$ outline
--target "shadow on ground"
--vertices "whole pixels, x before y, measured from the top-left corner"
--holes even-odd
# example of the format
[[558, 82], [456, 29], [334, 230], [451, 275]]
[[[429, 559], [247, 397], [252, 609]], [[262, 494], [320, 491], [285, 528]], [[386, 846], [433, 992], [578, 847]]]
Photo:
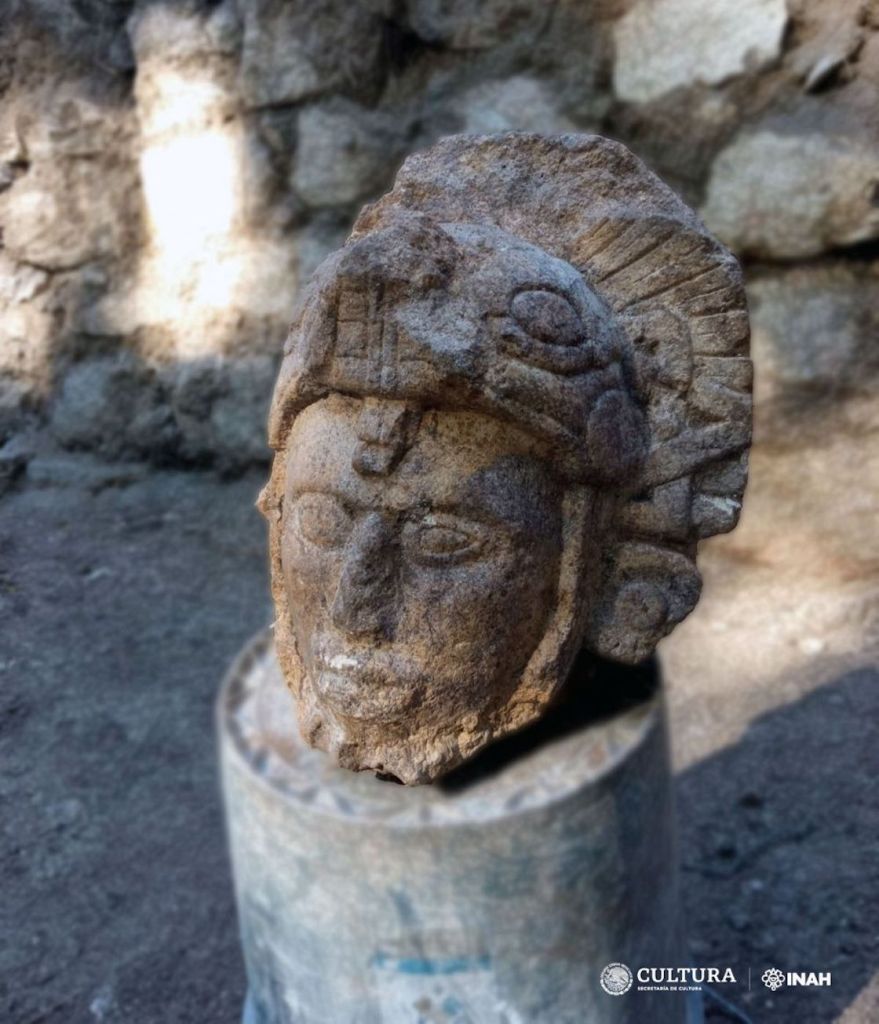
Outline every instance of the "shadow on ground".
[[[49, 454], [33, 459], [17, 489], [0, 503], [0, 739], [4, 899], [0, 905], [0, 1021], [16, 1024], [233, 1024], [239, 1020], [244, 986], [215, 769], [213, 702], [220, 678], [237, 649], [269, 620], [264, 527], [252, 506], [264, 474], [223, 482], [206, 473], [161, 472]], [[727, 994], [759, 1024], [830, 1024], [853, 1002], [879, 964], [879, 807], [874, 797], [879, 754], [874, 734], [879, 708], [875, 670], [851, 671], [792, 702], [777, 679], [779, 708], [754, 719], [739, 741], [687, 768], [678, 778], [685, 890], [696, 964], [729, 965], [753, 982]], [[771, 995], [758, 978], [767, 967], [833, 972], [831, 989], [788, 989]], [[871, 1017], [859, 1013], [845, 1024], [867, 1024]]]
[[[879, 758], [875, 724], [879, 718], [879, 671], [868, 668], [850, 671], [799, 700], [755, 719], [738, 743], [691, 767], [678, 778], [678, 811], [682, 826], [683, 881], [695, 962], [733, 966], [738, 978], [751, 972], [751, 990], [739, 985], [728, 994], [758, 1022], [781, 1021], [793, 1024], [831, 1024], [852, 1003], [879, 968], [879, 803], [874, 799]], [[783, 988], [773, 994], [761, 983], [761, 972], [773, 966], [785, 971], [832, 971], [830, 988]]]

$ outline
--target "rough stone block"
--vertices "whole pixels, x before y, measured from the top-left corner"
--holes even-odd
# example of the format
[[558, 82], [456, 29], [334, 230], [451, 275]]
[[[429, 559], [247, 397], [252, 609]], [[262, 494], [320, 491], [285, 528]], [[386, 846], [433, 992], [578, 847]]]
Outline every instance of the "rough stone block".
[[552, 4], [534, 3], [529, 0], [410, 0], [408, 6], [409, 20], [414, 30], [420, 37], [433, 44], [440, 44], [454, 50], [480, 50], [506, 42], [514, 38], [524, 41], [535, 39], [552, 15]]
[[75, 365], [67, 374], [52, 411], [51, 430], [59, 442], [68, 447], [90, 449], [111, 458], [159, 456], [173, 452], [177, 442], [177, 433], [165, 397], [153, 371], [128, 353], [117, 356], [94, 359]]
[[798, 424], [795, 436], [803, 438], [803, 427], [812, 424], [807, 433], [813, 437], [834, 405], [842, 406], [861, 396], [869, 401], [852, 406], [861, 430], [872, 430], [879, 422], [875, 399], [879, 370], [879, 270], [869, 264], [850, 264], [840, 260], [812, 267], [764, 270], [751, 282], [748, 289], [753, 321], [753, 350], [755, 358], [758, 437], [790, 444], [792, 423]]
[[125, 178], [114, 180], [112, 188], [108, 188], [101, 175], [101, 165], [88, 160], [70, 160], [57, 161], [42, 160], [34, 164], [24, 176], [0, 196], [0, 218], [4, 223], [4, 241], [7, 252], [14, 260], [54, 271], [73, 268], [86, 262], [121, 255], [132, 236], [132, 225], [120, 216], [120, 208], [125, 209], [125, 188], [129, 183]]
[[613, 83], [616, 95], [623, 100], [642, 103], [657, 99], [675, 88], [719, 83], [750, 70], [756, 70], [779, 55], [788, 16], [785, 0], [639, 0], [614, 26], [616, 54]]
[[388, 113], [369, 110], [355, 103], [340, 98], [307, 106], [300, 114], [298, 128], [299, 142], [291, 184], [301, 198], [311, 207], [325, 207], [351, 203], [373, 195], [389, 182], [405, 147], [406, 125]]
[[708, 226], [739, 254], [763, 259], [803, 259], [879, 237], [879, 150], [869, 135], [817, 133], [783, 131], [763, 128], [743, 133], [715, 159], [702, 212]]
[[245, 101], [252, 106], [299, 102], [331, 91], [352, 92], [365, 99], [373, 92], [385, 73], [382, 63], [382, 16], [390, 9], [386, 0], [369, 0], [353, 3], [348, 0], [332, 0], [315, 5], [307, 0], [256, 0], [243, 5], [244, 33], [241, 66], [242, 85]]

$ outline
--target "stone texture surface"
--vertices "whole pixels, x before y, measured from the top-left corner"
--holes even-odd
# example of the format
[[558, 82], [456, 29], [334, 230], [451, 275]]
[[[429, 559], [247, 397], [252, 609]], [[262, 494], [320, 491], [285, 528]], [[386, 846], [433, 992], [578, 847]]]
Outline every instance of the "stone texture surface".
[[[613, 0], [584, 4], [548, 4], [534, 0], [419, 0], [313, 4], [275, 0], [147, 0], [69, 4], [48, 0], [11, 0], [0, 45], [0, 205], [5, 247], [0, 268], [0, 430], [4, 437], [53, 418], [54, 405], [65, 402], [64, 380], [81, 362], [130, 355], [163, 387], [153, 393], [175, 422], [174, 441], [146, 421], [140, 441], [106, 446], [101, 426], [76, 428], [102, 450], [137, 451], [152, 461], [213, 462], [230, 469], [268, 458], [254, 443], [268, 396], [253, 402], [249, 360], [277, 359], [294, 298], [322, 258], [341, 243], [361, 203], [386, 190], [405, 154], [459, 131], [597, 131], [625, 142], [707, 218], [722, 240], [747, 260], [788, 262], [827, 256], [875, 260], [879, 63], [879, 20], [875, 0], [750, 0], [746, 3]], [[177, 378], [205, 360], [222, 362], [228, 407], [241, 380], [241, 447], [235, 455], [221, 422], [177, 416]], [[96, 394], [80, 415], [104, 418]]]
[[552, 12], [550, 5], [532, 3], [528, 0], [490, 0], [477, 4], [462, 0], [414, 0], [409, 6], [409, 20], [414, 31], [419, 37], [432, 44], [440, 44], [454, 50], [470, 51], [488, 48], [499, 44], [513, 36], [521, 36], [527, 41], [534, 40], [550, 19]]
[[825, 444], [829, 436], [839, 433], [851, 436], [860, 430], [867, 437], [879, 426], [879, 406], [875, 400], [879, 362], [879, 269], [869, 262], [850, 265], [840, 258], [815, 265], [785, 269], [763, 266], [756, 270], [748, 292], [752, 319], [752, 353], [761, 371], [755, 379], [755, 442], [796, 449], [805, 444]]
[[879, 236], [879, 152], [860, 131], [850, 135], [830, 132], [791, 136], [780, 122], [778, 132], [760, 126], [752, 133], [739, 137], [717, 157], [708, 183], [706, 201], [701, 211], [708, 225], [737, 252], [757, 259], [780, 260], [803, 259], [873, 240]]
[[256, 0], [238, 5], [243, 21], [243, 43], [241, 53], [242, 93], [247, 103], [256, 106], [290, 104], [331, 92], [342, 92], [365, 98], [374, 98], [386, 73], [383, 57], [383, 17], [389, 15], [391, 4], [386, 0], [366, 0], [358, 3], [336, 0], [315, 5], [305, 0]]
[[405, 162], [391, 193], [362, 212], [347, 243], [320, 266], [302, 297], [285, 348], [268, 427], [276, 462], [261, 503], [269, 521], [279, 658], [298, 705], [302, 734], [348, 768], [378, 770], [408, 783], [431, 781], [497, 738], [534, 720], [559, 693], [580, 650], [637, 663], [693, 608], [700, 590], [694, 555], [697, 539], [731, 529], [738, 519], [751, 431], [747, 312], [739, 266], [673, 194], [622, 146], [597, 136], [453, 136]]
[[657, 99], [673, 89], [700, 84], [717, 84], [750, 70], [755, 70], [780, 56], [783, 36], [788, 20], [786, 0], [714, 0], [709, 5], [697, 0], [640, 0], [619, 19], [614, 28], [615, 55], [614, 86], [617, 95], [624, 101], [645, 102]]
[[299, 156], [291, 183], [297, 194], [309, 205], [315, 207], [346, 205], [381, 191], [386, 186], [395, 157], [401, 156], [404, 150], [404, 139], [398, 134], [399, 122], [390, 114], [372, 111], [354, 102], [338, 98], [323, 103], [311, 105], [301, 113], [298, 123]]
[[[263, 472], [226, 482], [204, 471], [155, 471], [141, 463], [108, 463], [89, 455], [18, 449], [18, 476], [0, 504], [0, 630], [0, 737], [4, 897], [0, 904], [0, 1018], [5, 1022], [164, 1024], [237, 1024], [246, 987], [220, 809], [212, 710], [219, 679], [242, 644], [271, 620], [262, 523], [253, 506]], [[879, 514], [879, 487], [866, 485], [859, 443], [825, 452], [822, 466], [764, 448], [754, 456], [742, 523], [733, 534], [707, 542], [699, 555], [705, 593], [693, 614], [661, 646], [668, 684], [685, 901], [694, 963], [792, 969], [815, 964], [833, 972], [832, 988], [770, 990], [742, 983], [724, 994], [754, 1020], [823, 1024], [875, 1024], [878, 890], [872, 882], [879, 853], [875, 779], [879, 622], [874, 544], [863, 545]], [[736, 1019], [710, 1006], [710, 1024]], [[796, 535], [780, 549], [777, 523]]]

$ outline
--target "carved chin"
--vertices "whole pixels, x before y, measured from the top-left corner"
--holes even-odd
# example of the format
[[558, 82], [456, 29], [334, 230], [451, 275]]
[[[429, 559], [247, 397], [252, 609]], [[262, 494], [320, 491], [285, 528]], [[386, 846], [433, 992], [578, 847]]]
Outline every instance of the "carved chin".
[[418, 702], [419, 690], [408, 681], [393, 683], [375, 679], [364, 673], [350, 669], [334, 670], [327, 669], [317, 673], [312, 684], [315, 699], [337, 715], [365, 722], [383, 722], [394, 721]]
[[[458, 765], [491, 737], [485, 731], [474, 728], [475, 722], [469, 721], [445, 728], [419, 723], [416, 708], [423, 686], [413, 675], [407, 680], [370, 679], [374, 686], [364, 694], [360, 686], [333, 687], [334, 680], [324, 679], [321, 689], [334, 691], [335, 704], [326, 699], [310, 673], [306, 671], [292, 636], [282, 625], [276, 633], [275, 641], [288, 686], [294, 699], [300, 735], [310, 746], [326, 753], [341, 767], [355, 771], [372, 771], [391, 775], [408, 785], [428, 783]], [[356, 706], [355, 714], [344, 712], [349, 700]]]
[[[356, 710], [356, 715], [344, 714], [338, 701], [334, 704], [324, 699], [308, 677], [303, 677], [298, 705], [300, 733], [310, 745], [327, 753], [343, 768], [356, 771], [371, 771], [390, 775], [407, 784], [427, 783], [455, 767], [468, 756], [475, 737], [470, 733], [465, 733], [471, 743], [462, 744], [460, 729], [411, 731], [400, 723], [399, 714], [415, 701], [415, 695], [408, 691], [396, 691], [390, 699], [373, 694], [365, 701], [359, 692], [347, 694]], [[389, 720], [397, 720], [398, 728], [389, 727]]]

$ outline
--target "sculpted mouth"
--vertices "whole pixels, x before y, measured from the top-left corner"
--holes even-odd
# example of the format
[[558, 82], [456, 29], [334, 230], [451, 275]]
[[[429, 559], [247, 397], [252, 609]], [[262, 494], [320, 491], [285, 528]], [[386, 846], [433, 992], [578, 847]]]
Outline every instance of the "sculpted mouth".
[[333, 653], [323, 650], [315, 656], [315, 670], [311, 682], [317, 694], [340, 714], [359, 719], [385, 719], [395, 717], [413, 705], [419, 697], [421, 677], [420, 673], [415, 673], [405, 659], [389, 652], [373, 651], [362, 653], [347, 651]]

